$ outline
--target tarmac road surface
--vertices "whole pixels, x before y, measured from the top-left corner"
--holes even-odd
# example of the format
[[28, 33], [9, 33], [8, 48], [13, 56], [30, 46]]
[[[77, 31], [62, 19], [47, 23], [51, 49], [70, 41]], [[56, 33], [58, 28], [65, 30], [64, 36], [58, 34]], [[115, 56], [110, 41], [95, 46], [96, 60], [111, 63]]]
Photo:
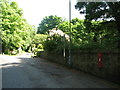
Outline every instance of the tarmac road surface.
[[18, 56], [14, 56], [0, 55], [0, 68], [2, 68], [2, 88], [119, 88], [119, 85], [113, 83], [102, 79], [88, 74], [83, 72], [72, 69], [69, 69], [65, 67], [63, 67], [57, 64], [50, 62], [47, 61], [40, 58], [31, 58], [30, 55], [32, 54], [23, 54], [25, 55]]

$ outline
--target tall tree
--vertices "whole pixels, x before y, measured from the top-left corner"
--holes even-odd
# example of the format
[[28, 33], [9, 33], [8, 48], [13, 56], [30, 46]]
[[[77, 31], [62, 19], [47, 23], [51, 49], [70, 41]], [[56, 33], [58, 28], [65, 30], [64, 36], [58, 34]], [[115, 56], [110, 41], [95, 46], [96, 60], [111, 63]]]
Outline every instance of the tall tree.
[[22, 47], [22, 49], [26, 49], [30, 42], [31, 42], [31, 38], [30, 38], [33, 32], [32, 30], [31, 32], [32, 28], [28, 23], [27, 23], [25, 19], [24, 20], [22, 16], [23, 14], [22, 9], [18, 8], [18, 6], [16, 2], [3, 1], [0, 3], [1, 5], [2, 13], [0, 17], [1, 21], [2, 20], [1, 24], [2, 28], [1, 27], [2, 37], [2, 43], [3, 51], [9, 52], [10, 50], [19, 49], [17, 48]]
[[56, 16], [51, 15], [49, 16], [47, 16], [44, 18], [43, 19], [39, 25], [37, 33], [39, 33], [43, 34], [48, 33], [48, 30], [50, 30], [56, 27], [62, 22], [62, 18], [55, 15]]
[[[81, 14], [85, 14], [86, 20], [85, 18], [86, 24], [89, 28], [91, 25], [91, 21], [94, 20], [99, 20], [106, 21], [102, 24], [107, 24], [113, 22], [117, 24], [112, 24], [116, 26], [118, 33], [118, 35], [117, 35], [119, 39], [118, 42], [120, 42], [120, 36], [119, 37], [120, 33], [120, 27], [119, 29], [120, 23], [120, 1], [118, 2], [107, 2], [103, 1], [105, 2], [78, 2], [75, 6], [75, 8], [79, 10]], [[119, 43], [118, 47], [120, 47], [120, 43]]]

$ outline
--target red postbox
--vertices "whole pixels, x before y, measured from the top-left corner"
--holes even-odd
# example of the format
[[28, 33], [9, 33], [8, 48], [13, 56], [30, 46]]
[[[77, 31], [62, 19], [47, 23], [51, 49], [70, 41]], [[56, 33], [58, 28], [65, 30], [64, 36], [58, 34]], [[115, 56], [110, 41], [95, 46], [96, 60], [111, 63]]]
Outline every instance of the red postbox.
[[102, 53], [100, 51], [98, 54], [98, 64], [97, 64], [99, 68], [102, 68], [103, 67], [102, 58]]

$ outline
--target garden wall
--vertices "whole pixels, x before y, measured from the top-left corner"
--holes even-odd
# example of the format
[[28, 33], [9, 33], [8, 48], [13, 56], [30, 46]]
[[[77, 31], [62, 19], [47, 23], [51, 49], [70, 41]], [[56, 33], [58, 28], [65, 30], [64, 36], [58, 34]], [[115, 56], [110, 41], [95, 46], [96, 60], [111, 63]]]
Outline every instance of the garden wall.
[[[101, 77], [108, 80], [112, 81], [119, 84], [120, 79], [120, 52], [116, 50], [114, 51], [105, 51], [101, 52], [102, 54], [102, 61], [103, 67], [99, 68], [98, 65], [98, 51], [73, 51], [71, 52], [72, 67], [77, 69], [91, 74], [97, 76]], [[62, 57], [64, 56], [61, 54], [57, 55], [57, 54], [42, 52], [40, 52], [40, 56], [43, 58], [45, 58], [52, 61], [65, 65], [69, 64], [68, 63], [68, 55], [66, 52], [66, 57]]]

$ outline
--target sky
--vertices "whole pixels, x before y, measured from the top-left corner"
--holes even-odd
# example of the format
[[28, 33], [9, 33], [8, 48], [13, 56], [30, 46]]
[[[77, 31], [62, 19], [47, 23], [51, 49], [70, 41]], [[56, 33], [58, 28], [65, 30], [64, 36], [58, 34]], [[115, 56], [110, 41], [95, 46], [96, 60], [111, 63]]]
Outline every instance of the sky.
[[[69, 17], [69, 0], [11, 0], [17, 2], [20, 9], [21, 7], [23, 10], [23, 16], [27, 21], [30, 25], [35, 25], [37, 27], [43, 19], [46, 16], [53, 15], [57, 15], [58, 17], [62, 17], [67, 19], [68, 21]], [[84, 19], [84, 16], [79, 14], [79, 11], [75, 9], [76, 0], [71, 0], [71, 16], [72, 20], [74, 18]]]

